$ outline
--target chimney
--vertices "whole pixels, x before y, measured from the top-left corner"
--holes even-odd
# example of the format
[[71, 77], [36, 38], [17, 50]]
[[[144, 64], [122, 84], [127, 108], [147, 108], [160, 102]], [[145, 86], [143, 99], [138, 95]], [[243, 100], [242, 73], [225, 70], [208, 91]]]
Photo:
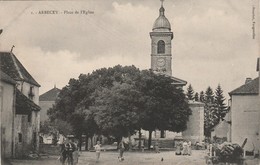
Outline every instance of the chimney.
[[250, 83], [252, 80], [252, 78], [246, 78], [245, 83], [246, 84]]

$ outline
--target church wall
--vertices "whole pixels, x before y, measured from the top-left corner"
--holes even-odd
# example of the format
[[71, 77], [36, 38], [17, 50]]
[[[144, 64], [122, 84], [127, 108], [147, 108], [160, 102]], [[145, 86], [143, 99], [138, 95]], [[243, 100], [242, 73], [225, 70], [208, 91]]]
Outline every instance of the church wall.
[[189, 120], [187, 124], [187, 129], [181, 133], [184, 139], [191, 140], [194, 145], [195, 142], [199, 142], [201, 143], [204, 138], [204, 104], [199, 102], [189, 102], [189, 106], [192, 112], [192, 114], [189, 118]]

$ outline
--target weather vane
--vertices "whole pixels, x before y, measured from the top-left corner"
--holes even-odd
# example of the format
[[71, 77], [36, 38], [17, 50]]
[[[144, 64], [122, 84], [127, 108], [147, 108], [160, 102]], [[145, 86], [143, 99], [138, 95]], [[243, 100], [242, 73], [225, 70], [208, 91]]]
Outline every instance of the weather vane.
[[13, 45], [11, 49], [11, 53], [13, 50], [13, 48], [16, 46]]
[[163, 6], [163, 4], [164, 0], [160, 0], [161, 2], [161, 6]]

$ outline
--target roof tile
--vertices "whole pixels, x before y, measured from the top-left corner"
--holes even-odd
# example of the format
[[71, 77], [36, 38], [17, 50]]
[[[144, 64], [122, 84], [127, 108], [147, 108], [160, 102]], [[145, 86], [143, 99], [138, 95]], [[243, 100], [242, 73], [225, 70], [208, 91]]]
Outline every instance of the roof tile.
[[25, 81], [34, 85], [40, 87], [40, 86], [35, 80], [24, 67], [21, 63], [16, 57], [13, 53], [9, 52], [0, 52], [0, 67], [1, 71], [5, 72], [8, 75], [13, 79], [17, 81]]
[[18, 90], [16, 90], [16, 114], [30, 114], [32, 110], [33, 111], [39, 111], [41, 108], [37, 105], [31, 100], [24, 95]]
[[61, 90], [55, 87], [54, 88], [48, 91], [41, 95], [40, 94], [39, 101], [55, 101], [58, 96], [58, 94], [59, 94]]
[[259, 78], [260, 77], [256, 78], [250, 82], [241, 86], [234, 90], [229, 93], [229, 95], [249, 95], [258, 94], [259, 92]]

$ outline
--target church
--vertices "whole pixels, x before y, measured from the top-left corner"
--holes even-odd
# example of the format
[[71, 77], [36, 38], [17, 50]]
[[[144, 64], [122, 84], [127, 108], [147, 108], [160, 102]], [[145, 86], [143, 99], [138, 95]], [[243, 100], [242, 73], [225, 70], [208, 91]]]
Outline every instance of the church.
[[[161, 0], [161, 6], [159, 10], [159, 17], [155, 21], [152, 28], [152, 32], [150, 32], [151, 44], [151, 70], [158, 74], [163, 74], [169, 76], [173, 79], [174, 83], [177, 87], [182, 88], [188, 83], [181, 79], [174, 77], [172, 71], [172, 41], [174, 37], [171, 27], [170, 21], [166, 18], [165, 14], [165, 10], [163, 4], [163, 0]], [[204, 104], [199, 102], [191, 101], [189, 103], [190, 108], [192, 111], [192, 115], [191, 115], [187, 124], [187, 130], [181, 133], [178, 133], [166, 131], [154, 131], [154, 134], [152, 136], [153, 139], [166, 140], [166, 139], [171, 140], [175, 138], [180, 137], [184, 139], [191, 140], [193, 143], [198, 142], [202, 142], [204, 139]], [[147, 138], [147, 132], [143, 132]]]

